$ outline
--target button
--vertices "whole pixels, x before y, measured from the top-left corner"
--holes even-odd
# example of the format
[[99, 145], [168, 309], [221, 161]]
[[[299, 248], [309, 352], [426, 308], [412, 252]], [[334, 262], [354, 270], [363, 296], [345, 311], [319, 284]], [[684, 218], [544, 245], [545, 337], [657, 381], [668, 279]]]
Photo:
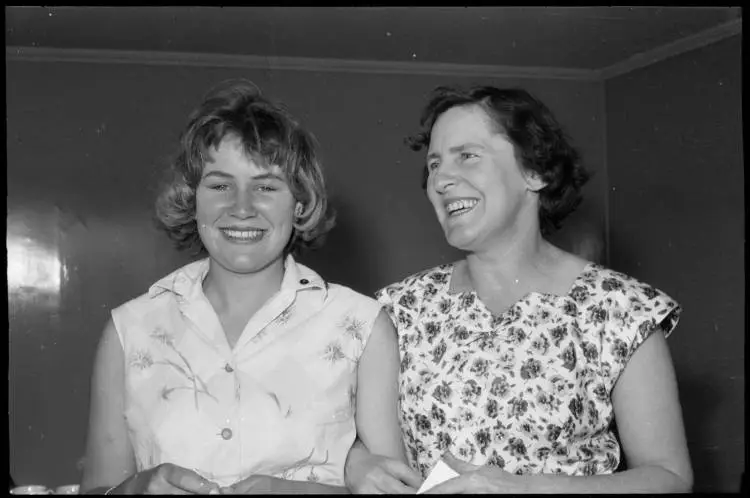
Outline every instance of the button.
[[306, 285], [310, 282], [309, 281], [308, 279], [301, 279], [299, 284]]
[[231, 365], [227, 363], [224, 368], [226, 372], [230, 373], [234, 371], [234, 370]]
[[232, 430], [228, 428], [224, 428], [221, 432], [221, 437], [226, 440], [227, 440], [231, 439], [233, 435]]

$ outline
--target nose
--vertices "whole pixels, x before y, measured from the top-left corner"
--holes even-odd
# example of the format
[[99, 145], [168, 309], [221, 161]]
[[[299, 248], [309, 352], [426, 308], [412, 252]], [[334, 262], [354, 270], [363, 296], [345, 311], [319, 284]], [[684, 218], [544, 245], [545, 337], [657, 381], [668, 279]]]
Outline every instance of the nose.
[[457, 180], [453, 166], [449, 164], [441, 164], [433, 173], [433, 185], [436, 192], [440, 194], [444, 194], [456, 184]]
[[257, 212], [254, 205], [254, 197], [251, 191], [238, 190], [235, 196], [231, 211], [231, 215], [237, 218], [242, 219], [250, 218], [255, 216]]

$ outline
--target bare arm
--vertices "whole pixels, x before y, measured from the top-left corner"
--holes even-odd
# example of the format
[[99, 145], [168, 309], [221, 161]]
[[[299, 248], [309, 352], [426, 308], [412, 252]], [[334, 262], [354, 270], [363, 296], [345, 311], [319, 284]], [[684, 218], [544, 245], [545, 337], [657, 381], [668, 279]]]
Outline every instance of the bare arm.
[[465, 473], [430, 490], [441, 493], [479, 492], [486, 490], [493, 492], [570, 493], [671, 493], [688, 492], [692, 489], [693, 476], [686, 443], [675, 375], [666, 341], [662, 333], [658, 331], [652, 334], [634, 353], [613, 390], [613, 403], [621, 441], [630, 469], [619, 473], [586, 477], [550, 475], [528, 475], [518, 476], [485, 467], [480, 468], [459, 463], [456, 469]]
[[688, 492], [692, 489], [693, 477], [687, 447], [675, 374], [666, 340], [660, 330], [651, 334], [634, 353], [614, 388], [612, 397], [619, 434], [629, 469], [609, 476], [595, 476], [587, 478], [568, 477], [564, 483], [551, 479], [545, 484], [560, 492], [648, 493], [655, 492]]
[[136, 470], [133, 450], [129, 441], [124, 413], [124, 353], [113, 322], [110, 320], [105, 327], [96, 352], [91, 384], [89, 421], [83, 474], [81, 484], [82, 493], [99, 488], [107, 489], [118, 484], [128, 477], [134, 474]]
[[375, 321], [368, 343], [358, 365], [358, 382], [356, 418], [358, 437], [348, 455], [346, 465], [346, 483], [352, 491], [358, 493], [414, 493], [421, 482], [421, 476], [410, 468], [406, 462], [402, 435], [398, 419], [398, 375], [400, 363], [396, 331], [386, 312], [382, 310]]
[[620, 473], [620, 479], [636, 472], [639, 476], [631, 485], [634, 490], [683, 492], [692, 490], [693, 474], [688, 453], [677, 383], [669, 349], [663, 334], [658, 329], [634, 353], [615, 387], [612, 396], [618, 430], [630, 470]]
[[381, 310], [375, 321], [368, 341], [360, 359], [357, 376], [358, 381], [356, 405], [356, 419], [357, 435], [372, 453], [406, 461], [398, 416], [398, 387], [399, 355], [396, 332], [387, 314]]
[[218, 490], [218, 486], [192, 471], [168, 463], [137, 473], [134, 454], [128, 435], [124, 412], [125, 381], [124, 376], [124, 352], [112, 320], [106, 325], [99, 343], [95, 358], [91, 386], [89, 421], [84, 469], [81, 484], [81, 494], [101, 494], [115, 486], [111, 494], [177, 493], [181, 494], [188, 493], [208, 494], [212, 490]]

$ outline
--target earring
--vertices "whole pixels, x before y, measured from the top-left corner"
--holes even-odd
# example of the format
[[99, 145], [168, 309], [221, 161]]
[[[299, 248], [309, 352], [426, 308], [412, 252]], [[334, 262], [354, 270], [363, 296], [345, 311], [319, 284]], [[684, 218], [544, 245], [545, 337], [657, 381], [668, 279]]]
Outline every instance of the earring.
[[302, 213], [303, 209], [304, 209], [301, 203], [298, 203], [295, 208], [295, 209], [294, 213], [296, 217], [299, 217]]

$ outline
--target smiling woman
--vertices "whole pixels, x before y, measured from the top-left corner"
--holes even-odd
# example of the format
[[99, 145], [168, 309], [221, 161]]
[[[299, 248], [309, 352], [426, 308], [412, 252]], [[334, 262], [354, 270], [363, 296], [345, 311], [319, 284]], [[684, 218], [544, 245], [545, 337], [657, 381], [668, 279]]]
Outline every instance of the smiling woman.
[[284, 108], [266, 98], [249, 82], [231, 82], [212, 91], [190, 118], [168, 182], [157, 202], [157, 217], [178, 248], [194, 248], [207, 257], [184, 266], [153, 284], [146, 293], [114, 309], [100, 341], [93, 373], [89, 429], [82, 490], [115, 494], [313, 492], [346, 492], [343, 477], [345, 458], [357, 434], [379, 454], [405, 461], [397, 417], [398, 352], [394, 328], [376, 300], [330, 282], [294, 259], [299, 249], [317, 246], [333, 224], [314, 140]]
[[[347, 481], [354, 491], [395, 488], [414, 469], [426, 478], [442, 459], [461, 475], [430, 489], [435, 493], [512, 493], [679, 492], [691, 489], [692, 478], [674, 372], [665, 339], [676, 327], [682, 308], [667, 295], [644, 283], [554, 246], [546, 239], [579, 204], [581, 187], [588, 178], [576, 151], [547, 107], [524, 90], [479, 87], [467, 91], [438, 87], [422, 115], [422, 131], [409, 141], [415, 150], [428, 149], [423, 184], [448, 244], [465, 252], [463, 260], [421, 271], [382, 289], [377, 294], [398, 328], [401, 353], [401, 420], [411, 468], [383, 458], [367, 456], [366, 445], [357, 444], [347, 463]], [[616, 473], [624, 450], [629, 468]], [[613, 421], [617, 422], [620, 442], [614, 434]]]

